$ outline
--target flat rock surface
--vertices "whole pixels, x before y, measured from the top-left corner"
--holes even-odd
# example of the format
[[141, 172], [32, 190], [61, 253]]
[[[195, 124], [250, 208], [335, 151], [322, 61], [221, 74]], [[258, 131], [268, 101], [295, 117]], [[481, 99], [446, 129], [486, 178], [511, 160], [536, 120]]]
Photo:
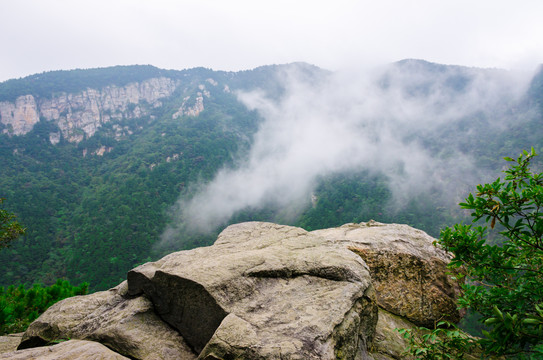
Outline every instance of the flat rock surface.
[[0, 336], [0, 353], [8, 352], [16, 350], [22, 338], [23, 334], [24, 333], [20, 333], [16, 334], [11, 334], [3, 336]]

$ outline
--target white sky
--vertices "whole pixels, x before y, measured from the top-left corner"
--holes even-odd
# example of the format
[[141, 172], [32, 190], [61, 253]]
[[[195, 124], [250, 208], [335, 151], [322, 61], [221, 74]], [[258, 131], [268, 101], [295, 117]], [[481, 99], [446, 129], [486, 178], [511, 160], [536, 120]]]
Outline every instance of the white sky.
[[303, 61], [332, 70], [356, 66], [371, 66], [409, 58], [417, 58], [445, 64], [531, 70], [543, 61], [543, 0], [377, 0], [363, 1], [347, 0], [313, 1], [297, 0], [177, 0], [0, 0], [0, 81], [50, 70], [102, 67], [116, 65], [149, 64], [168, 69], [181, 69], [202, 66], [218, 70], [235, 70], [249, 69], [262, 65]]

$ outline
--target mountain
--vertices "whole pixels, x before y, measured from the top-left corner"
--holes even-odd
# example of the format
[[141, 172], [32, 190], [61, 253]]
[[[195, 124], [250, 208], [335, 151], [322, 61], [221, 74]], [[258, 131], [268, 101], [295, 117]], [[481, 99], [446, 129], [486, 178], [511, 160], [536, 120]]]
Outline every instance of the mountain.
[[[189, 185], [197, 180], [209, 178], [221, 165], [233, 161], [234, 156], [248, 147], [249, 138], [258, 126], [259, 117], [236, 100], [233, 90], [258, 87], [274, 95], [280, 90], [274, 77], [275, 66], [257, 68], [251, 74], [215, 72], [202, 68], [176, 72], [165, 72], [155, 68], [135, 66], [47, 73], [1, 83], [3, 97], [0, 106], [2, 128], [0, 165], [2, 174], [0, 188], [10, 207], [28, 230], [26, 236], [1, 254], [2, 284], [39, 281], [47, 283], [58, 277], [66, 276], [76, 281], [90, 280], [94, 288], [107, 288], [124, 275], [129, 267], [152, 257], [152, 246], [167, 222], [166, 211]], [[203, 240], [196, 238], [190, 246], [201, 245]], [[61, 92], [62, 84], [75, 93]], [[101, 88], [84, 87], [87, 82]]]
[[[122, 281], [129, 269], [144, 262], [154, 260], [168, 252], [212, 244], [217, 233], [229, 223], [251, 220], [277, 221], [313, 230], [372, 219], [384, 222], [407, 223], [437, 236], [440, 228], [463, 218], [453, 205], [476, 183], [475, 176], [494, 176], [501, 168], [499, 158], [513, 155], [531, 146], [542, 150], [541, 117], [543, 90], [542, 71], [521, 86], [509, 71], [440, 65], [418, 60], [404, 60], [371, 74], [371, 88], [360, 86], [355, 82], [338, 82], [336, 74], [305, 63], [265, 66], [242, 72], [226, 72], [200, 68], [177, 71], [145, 66], [118, 66], [110, 68], [48, 72], [0, 83], [0, 196], [7, 199], [4, 204], [28, 230], [25, 236], [0, 253], [0, 285], [40, 281], [48, 284], [63, 276], [74, 282], [89, 281], [93, 290], [104, 290]], [[303, 114], [317, 114], [321, 108], [340, 119], [350, 119], [351, 113], [380, 100], [384, 105], [363, 113], [365, 122], [353, 123], [352, 129], [368, 135], [359, 142], [370, 141], [377, 154], [386, 153], [384, 133], [395, 139], [394, 145], [418, 150], [402, 161], [378, 160], [379, 166], [359, 163], [337, 170], [318, 172], [305, 199], [295, 206], [286, 201], [234, 209], [232, 216], [208, 233], [192, 232], [185, 224], [178, 228], [175, 208], [188, 204], [177, 199], [191, 199], [226, 169], [242, 168], [254, 155], [254, 144], [266, 138], [276, 119], [277, 133], [299, 134], [295, 123]], [[289, 116], [301, 88], [306, 92], [298, 99], [309, 104], [294, 116]], [[469, 158], [471, 176], [449, 165]], [[424, 178], [413, 182], [412, 169], [425, 165]], [[417, 165], [420, 153], [427, 154], [432, 163]], [[300, 129], [312, 129], [311, 119], [304, 119]], [[300, 151], [304, 149], [303, 136], [295, 136], [293, 142], [300, 141]], [[281, 146], [289, 146], [291, 141], [270, 150], [281, 153]], [[283, 197], [279, 191], [272, 197]], [[294, 177], [288, 181], [295, 187]]]

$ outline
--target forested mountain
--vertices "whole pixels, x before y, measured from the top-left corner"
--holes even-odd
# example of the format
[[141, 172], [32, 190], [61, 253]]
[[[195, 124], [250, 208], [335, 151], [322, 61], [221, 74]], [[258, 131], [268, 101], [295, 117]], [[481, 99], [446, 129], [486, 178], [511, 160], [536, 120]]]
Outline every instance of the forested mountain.
[[[89, 282], [92, 290], [105, 289], [119, 283], [134, 265], [155, 259], [167, 252], [207, 245], [227, 223], [249, 220], [270, 220], [298, 225], [311, 230], [373, 219], [383, 222], [407, 223], [437, 236], [440, 228], [463, 218], [454, 205], [481, 176], [495, 177], [502, 168], [501, 156], [514, 156], [522, 149], [532, 147], [542, 151], [543, 72], [523, 83], [507, 71], [446, 66], [408, 59], [372, 73], [370, 85], [359, 85], [351, 79], [344, 87], [345, 74], [338, 75], [307, 64], [274, 65], [241, 72], [222, 72], [201, 68], [179, 71], [158, 69], [151, 66], [119, 66], [111, 68], [49, 72], [0, 83], [0, 196], [6, 199], [3, 205], [27, 228], [26, 235], [0, 252], [0, 285], [40, 282], [50, 284], [65, 276], [74, 283]], [[293, 142], [300, 142], [299, 152], [304, 150], [303, 121], [298, 130], [296, 114], [316, 114], [322, 105], [342, 127], [341, 121], [351, 121], [352, 128], [365, 134], [358, 143], [370, 142], [378, 155], [387, 152], [384, 139], [394, 138], [393, 147], [401, 145], [402, 159], [391, 155], [372, 163], [367, 160], [325, 171], [312, 171], [311, 186], [291, 210], [290, 201], [270, 201], [233, 208], [231, 216], [206, 233], [192, 231], [188, 225], [176, 226], [179, 219], [174, 206], [181, 207], [202, 191], [227, 169], [242, 169], [255, 158], [255, 149], [272, 134], [287, 134], [295, 140], [265, 148], [279, 154]], [[307, 120], [307, 130], [314, 138], [321, 135], [314, 127], [313, 116]], [[315, 168], [331, 166], [316, 156]], [[424, 166], [423, 179], [416, 178], [417, 166]], [[309, 105], [291, 112], [300, 101]], [[299, 174], [292, 172], [292, 188]], [[374, 101], [389, 105], [371, 106]], [[331, 163], [342, 162], [337, 157]]]

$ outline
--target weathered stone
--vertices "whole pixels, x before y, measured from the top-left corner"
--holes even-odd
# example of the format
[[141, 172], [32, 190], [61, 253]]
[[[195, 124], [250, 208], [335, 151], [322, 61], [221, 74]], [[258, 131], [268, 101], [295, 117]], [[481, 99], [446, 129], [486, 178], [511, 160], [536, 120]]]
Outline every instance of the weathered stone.
[[0, 336], [0, 353], [15, 351], [20, 343], [23, 335], [23, 333], [19, 333], [17, 334], [11, 334], [4, 336]]
[[431, 327], [438, 321], [443, 319], [443, 314], [448, 314], [448, 319], [454, 322], [460, 321], [461, 316], [456, 306], [456, 301], [461, 289], [448, 273], [446, 266], [451, 258], [450, 254], [433, 245], [434, 239], [424, 232], [405, 225], [393, 224], [384, 224], [373, 222], [358, 224], [348, 224], [335, 228], [313, 231], [312, 234], [324, 237], [332, 243], [347, 247], [360, 256], [369, 266], [379, 306], [394, 314], [403, 316], [418, 325]]
[[126, 356], [136, 359], [195, 359], [196, 355], [188, 348], [183, 339], [178, 333], [166, 324], [154, 313], [152, 303], [145, 297], [130, 298], [126, 296], [126, 281], [117, 287], [108, 291], [99, 292], [94, 294], [69, 298], [55, 304], [30, 325], [23, 337], [19, 349], [41, 346], [59, 339], [80, 339], [97, 341]]
[[401, 317], [392, 314], [383, 309], [379, 309], [379, 313], [377, 325], [372, 348], [372, 356], [376, 359], [403, 359], [407, 360], [412, 359], [411, 357], [406, 355], [405, 352], [409, 344], [397, 330], [398, 329], [416, 329], [415, 325]]
[[4, 353], [0, 353], [0, 359], [23, 360], [39, 359], [42, 360], [71, 360], [75, 359], [82, 360], [94, 360], [98, 359], [105, 360], [128, 360], [130, 359], [117, 353], [109, 349], [105, 346], [96, 342], [80, 340], [70, 340], [51, 346], [40, 347]]
[[363, 359], [367, 357], [366, 345], [371, 342], [377, 318], [377, 310], [368, 270], [362, 259], [346, 248], [329, 246], [326, 240], [298, 228], [267, 223], [251, 222], [231, 226], [223, 231], [213, 246], [170, 254], [157, 262], [145, 264], [129, 272], [128, 277], [129, 293], [133, 295], [145, 294], [151, 298], [159, 315], [182, 334], [187, 341], [200, 355], [200, 359], [225, 359], [230, 358], [259, 359], [337, 359]]

